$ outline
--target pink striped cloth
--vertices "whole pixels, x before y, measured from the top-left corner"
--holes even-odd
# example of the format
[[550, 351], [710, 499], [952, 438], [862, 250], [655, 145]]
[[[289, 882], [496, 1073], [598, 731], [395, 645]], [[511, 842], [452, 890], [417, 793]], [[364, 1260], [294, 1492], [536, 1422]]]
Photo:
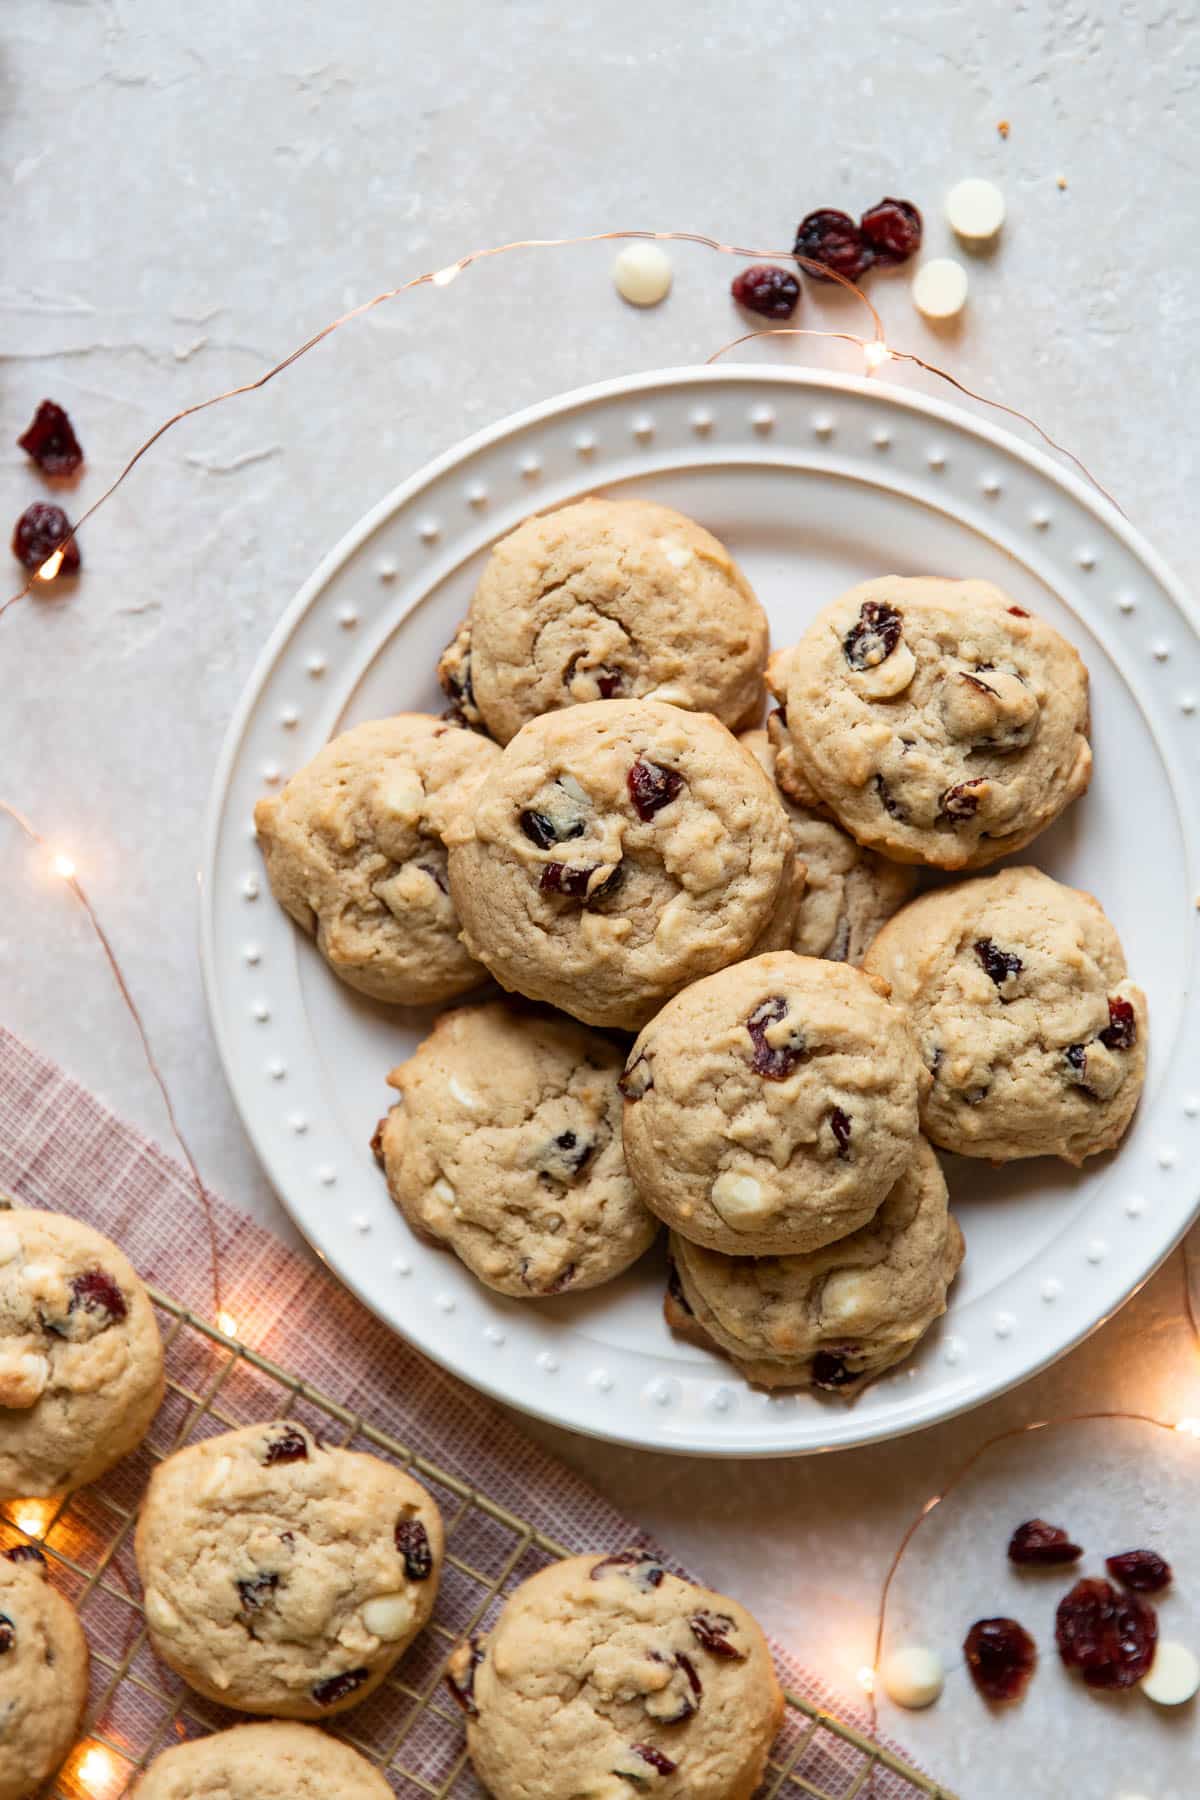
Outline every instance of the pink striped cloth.
[[[649, 1540], [587, 1485], [528, 1441], [496, 1407], [424, 1358], [368, 1312], [323, 1269], [296, 1254], [217, 1196], [211, 1197], [226, 1304], [245, 1343], [576, 1551], [609, 1549]], [[22, 1204], [70, 1213], [115, 1239], [147, 1281], [204, 1316], [211, 1313], [209, 1240], [195, 1191], [185, 1169], [47, 1059], [0, 1027], [0, 1188]], [[783, 1793], [845, 1793], [863, 1762], [859, 1752], [821, 1730], [795, 1766], [808, 1788], [785, 1785]], [[814, 1674], [775, 1647], [785, 1685], [866, 1730], [866, 1722], [841, 1708]], [[881, 1769], [871, 1790], [878, 1800], [912, 1800], [917, 1788]], [[468, 1774], [452, 1791], [457, 1796], [479, 1793]], [[704, 1573], [720, 1589], [719, 1569]]]

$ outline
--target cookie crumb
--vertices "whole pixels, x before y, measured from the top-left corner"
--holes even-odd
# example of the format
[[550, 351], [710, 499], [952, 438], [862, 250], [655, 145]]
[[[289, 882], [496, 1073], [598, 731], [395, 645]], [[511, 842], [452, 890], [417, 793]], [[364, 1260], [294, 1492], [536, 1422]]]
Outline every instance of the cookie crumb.
[[1060, 191], [1065, 191], [1069, 185], [1065, 175], [1059, 174], [1056, 178], [1056, 184]]
[[997, 122], [997, 131], [1002, 140], [1007, 140], [1010, 134], [1010, 121], [1006, 119], [1002, 119]]

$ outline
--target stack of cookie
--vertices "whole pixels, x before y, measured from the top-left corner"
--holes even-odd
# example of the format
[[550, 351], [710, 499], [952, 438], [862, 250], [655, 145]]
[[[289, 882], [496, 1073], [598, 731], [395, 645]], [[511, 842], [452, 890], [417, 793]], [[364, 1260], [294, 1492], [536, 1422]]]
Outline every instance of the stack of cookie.
[[456, 999], [490, 976], [513, 997], [452, 1010], [390, 1080], [401, 1096], [374, 1139], [395, 1200], [415, 1230], [452, 1248], [485, 1284], [532, 1301], [608, 1281], [644, 1252], [663, 1220], [674, 1234], [668, 1320], [724, 1352], [754, 1382], [853, 1393], [912, 1349], [944, 1306], [963, 1253], [934, 1146], [994, 1160], [1053, 1153], [1075, 1161], [1116, 1144], [1134, 1112], [1145, 1068], [1145, 1004], [1098, 904], [1027, 867], [914, 896], [922, 869], [972, 872], [1026, 845], [1087, 787], [1091, 767], [1086, 669], [1060, 634], [986, 582], [894, 577], [868, 583], [826, 606], [797, 645], [770, 658], [765, 615], [728, 551], [706, 530], [664, 506], [593, 499], [529, 521], [493, 549], [465, 622], [439, 665], [451, 713], [363, 725], [335, 742], [256, 813], [273, 889], [347, 982], [404, 1005]]

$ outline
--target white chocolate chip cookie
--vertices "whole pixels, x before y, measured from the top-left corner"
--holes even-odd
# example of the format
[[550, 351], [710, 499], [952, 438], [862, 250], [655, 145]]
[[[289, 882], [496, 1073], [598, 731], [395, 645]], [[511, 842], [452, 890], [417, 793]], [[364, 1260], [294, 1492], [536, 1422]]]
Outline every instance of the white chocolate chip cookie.
[[764, 1258], [732, 1257], [699, 1247], [676, 1234], [672, 1239], [673, 1278], [668, 1289], [666, 1315], [673, 1327], [723, 1351], [753, 1384], [768, 1388], [812, 1387], [851, 1398], [874, 1378], [909, 1355], [946, 1307], [946, 1293], [963, 1259], [962, 1233], [947, 1209], [947, 1187], [936, 1157], [922, 1138], [913, 1159], [870, 1222], [845, 1238], [803, 1255]]
[[755, 950], [789, 942], [798, 884], [791, 833], [776, 791], [750, 753], [713, 717], [650, 701], [612, 701], [580, 706], [534, 719], [510, 742], [478, 790], [472, 814], [462, 816], [450, 834], [450, 883], [467, 947], [505, 987], [557, 1006], [592, 1024], [636, 1030], [668, 997], [690, 982]]
[[243, 1725], [171, 1747], [156, 1757], [134, 1791], [136, 1800], [393, 1800], [393, 1790], [381, 1773], [349, 1745], [313, 1727], [293, 1722], [274, 1721]]
[[351, 986], [377, 999], [407, 1005], [431, 1004], [459, 996], [484, 980], [483, 972], [463, 947], [446, 874], [445, 834], [453, 817], [467, 803], [498, 752], [486, 739], [428, 714], [404, 714], [363, 724], [334, 739], [276, 795], [261, 799], [255, 809], [255, 823], [274, 897], [316, 943], [335, 973]]
[[670, 1800], [751, 1800], [781, 1721], [783, 1699], [766, 1643], [755, 1621], [738, 1603], [669, 1574], [650, 1554], [633, 1550], [607, 1557], [577, 1556], [538, 1572], [511, 1594], [491, 1631], [461, 1644], [450, 1660], [448, 1680], [467, 1718], [468, 1747], [476, 1773], [495, 1800], [627, 1800], [644, 1793]]
[[1018, 867], [927, 894], [906, 907], [884, 928], [868, 952], [865, 967], [891, 984], [893, 1001], [910, 1015], [932, 1081], [921, 1107], [926, 1135], [946, 1149], [999, 1162], [1049, 1153], [1075, 1163], [1118, 1144], [1136, 1109], [1145, 1074], [1147, 1027], [1146, 996], [1128, 979], [1125, 958], [1116, 931], [1093, 896], [1060, 884], [1033, 867]]
[[[805, 869], [805, 886], [797, 908], [790, 947], [798, 954], [858, 964], [881, 926], [912, 896], [919, 876], [912, 867], [893, 862], [860, 846], [833, 821], [783, 795], [782, 799], [791, 829], [798, 861]], [[775, 778], [776, 750], [765, 730], [755, 730], [740, 737], [770, 777]]]
[[528, 520], [494, 547], [471, 603], [469, 617], [439, 663], [440, 679], [456, 710], [504, 744], [531, 718], [577, 704], [607, 699], [657, 698], [690, 710], [713, 713], [735, 731], [755, 722], [761, 710], [761, 678], [767, 644], [766, 617], [739, 568], [718, 540], [692, 520], [659, 504], [630, 500], [589, 499]]
[[149, 1633], [156, 1652], [197, 1691], [229, 1707], [290, 1718], [325, 1717], [358, 1704], [378, 1686], [428, 1619], [436, 1597], [443, 1550], [441, 1515], [428, 1493], [401, 1470], [371, 1455], [323, 1447], [291, 1420], [234, 1430], [177, 1451], [156, 1469], [143, 1502], [135, 1537]]
[[16, 1208], [0, 1212], [0, 1499], [59, 1495], [94, 1481], [143, 1440], [158, 1408], [163, 1392], [163, 1352], [154, 1313], [143, 1286], [125, 1256], [103, 1236], [82, 1223], [59, 1214]]
[[647, 1205], [675, 1231], [729, 1255], [784, 1255], [811, 1250], [855, 1231], [872, 1217], [911, 1159], [918, 1138], [918, 1096], [928, 1081], [908, 1020], [883, 997], [882, 986], [848, 965], [775, 951], [749, 960], [691, 985], [663, 1008], [637, 1038], [623, 1073], [625, 1154], [630, 1171]]
[[87, 1644], [74, 1608], [49, 1582], [44, 1557], [34, 1546], [21, 1544], [0, 1555], [0, 1800], [28, 1800], [61, 1765], [75, 1741], [87, 1696], [89, 1660]]
[[659, 1223], [643, 1205], [624, 1165], [618, 1083], [624, 1054], [607, 1039], [564, 1017], [493, 1003], [445, 1013], [412, 1058], [388, 1077], [402, 1097], [379, 1127], [379, 1151], [393, 1197], [414, 1229], [450, 1246], [481, 1281], [502, 1292], [528, 1298], [596, 1286], [630, 1265], [653, 1242]]
[[778, 744], [786, 728], [789, 754], [781, 760], [779, 779], [803, 805], [815, 797], [857, 841], [897, 860], [950, 869], [978, 868], [1026, 845], [1087, 788], [1091, 770], [1087, 671], [1071, 644], [988, 582], [890, 576], [863, 583], [821, 611], [797, 646], [774, 663], [769, 679], [777, 689], [786, 670], [786, 709], [770, 726]]

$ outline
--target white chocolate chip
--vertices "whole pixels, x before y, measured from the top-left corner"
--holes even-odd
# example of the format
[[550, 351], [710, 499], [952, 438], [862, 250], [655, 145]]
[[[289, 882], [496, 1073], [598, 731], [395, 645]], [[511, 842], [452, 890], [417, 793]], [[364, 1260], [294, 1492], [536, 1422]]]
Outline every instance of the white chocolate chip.
[[859, 1316], [869, 1295], [869, 1286], [861, 1274], [848, 1270], [834, 1271], [827, 1279], [821, 1292], [821, 1318], [826, 1325], [848, 1324]]
[[144, 1602], [146, 1615], [152, 1627], [164, 1632], [173, 1632], [180, 1624], [179, 1616], [174, 1608], [159, 1591], [152, 1588], [147, 1591]]
[[6, 1264], [14, 1260], [21, 1253], [21, 1241], [15, 1232], [6, 1228], [0, 1228], [0, 1265]]
[[35, 1405], [45, 1391], [51, 1367], [47, 1357], [34, 1351], [7, 1355], [0, 1359], [0, 1406], [15, 1409], [26, 1409]]
[[582, 806], [589, 806], [590, 802], [588, 794], [575, 777], [568, 773], [563, 773], [557, 777], [557, 784], [573, 799]]
[[463, 1086], [456, 1076], [451, 1073], [448, 1083], [450, 1093], [455, 1100], [470, 1110], [477, 1110], [481, 1103], [479, 1096], [471, 1090]]
[[912, 283], [911, 292], [914, 305], [923, 316], [932, 320], [947, 320], [957, 316], [966, 304], [968, 284], [966, 271], [961, 264], [950, 258], [935, 258], [921, 265]]
[[944, 1672], [942, 1660], [937, 1652], [921, 1646], [900, 1647], [886, 1658], [881, 1668], [881, 1677], [885, 1692], [896, 1704], [909, 1709], [926, 1708], [939, 1698], [944, 1686]]
[[233, 1462], [228, 1456], [219, 1456], [213, 1465], [200, 1491], [200, 1498], [210, 1498], [219, 1495], [226, 1486], [233, 1471]]
[[413, 1604], [409, 1596], [403, 1593], [391, 1593], [373, 1598], [364, 1605], [362, 1613], [363, 1625], [370, 1634], [385, 1641], [395, 1641], [405, 1636], [412, 1627], [414, 1616]]
[[661, 703], [675, 705], [687, 709], [689, 705], [689, 695], [680, 687], [667, 684], [652, 690], [645, 695], [645, 699], [650, 699]]
[[693, 561], [693, 553], [689, 548], [669, 540], [663, 540], [663, 546], [666, 559], [674, 568], [683, 568]]
[[378, 797], [381, 809], [395, 819], [413, 825], [420, 817], [425, 797], [422, 781], [416, 771], [402, 764], [391, 767], [380, 783]]
[[1200, 1687], [1200, 1663], [1190, 1649], [1180, 1643], [1168, 1640], [1159, 1642], [1151, 1667], [1141, 1683], [1142, 1690], [1148, 1698], [1157, 1704], [1167, 1706], [1179, 1705], [1191, 1700]]
[[870, 698], [880, 699], [893, 697], [904, 691], [911, 683], [916, 671], [916, 660], [908, 644], [901, 639], [892, 653], [876, 664], [852, 673], [850, 679], [857, 690]]
[[613, 279], [619, 293], [626, 301], [639, 306], [655, 306], [667, 296], [672, 282], [672, 266], [665, 252], [656, 244], [643, 242], [629, 245], [618, 254], [613, 265]]
[[981, 178], [970, 178], [959, 182], [948, 193], [945, 204], [947, 218], [952, 228], [959, 237], [970, 243], [986, 243], [995, 238], [1003, 226], [1006, 210], [1003, 192], [993, 183]]
[[753, 1230], [774, 1211], [774, 1207], [757, 1179], [751, 1176], [728, 1170], [721, 1173], [714, 1182], [710, 1191], [711, 1202], [725, 1223], [734, 1230]]

